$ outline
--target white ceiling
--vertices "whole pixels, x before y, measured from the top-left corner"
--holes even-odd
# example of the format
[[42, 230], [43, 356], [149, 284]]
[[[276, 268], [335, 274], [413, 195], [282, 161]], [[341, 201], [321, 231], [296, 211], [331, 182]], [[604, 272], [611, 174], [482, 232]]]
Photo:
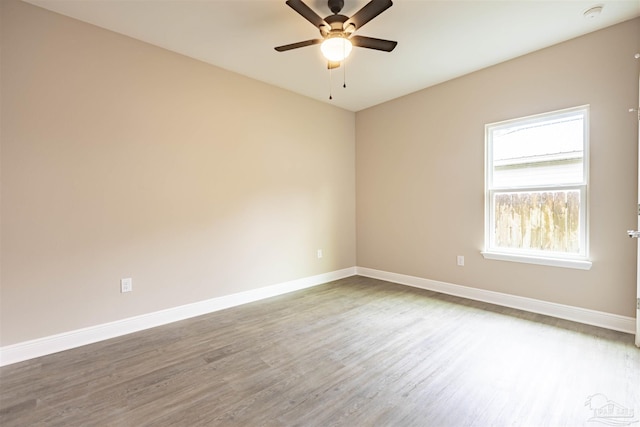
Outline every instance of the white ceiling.
[[[355, 48], [347, 60], [346, 73], [347, 89], [342, 89], [343, 67], [333, 71], [333, 101], [329, 100], [329, 73], [317, 45], [279, 53], [273, 47], [319, 37], [319, 31], [281, 0], [24, 0], [39, 6], [185, 55], [258, 80], [353, 111], [357, 111], [554, 44], [621, 22], [640, 16], [640, 0], [395, 0], [393, 6], [358, 30], [355, 34], [398, 41], [398, 47], [391, 53]], [[326, 0], [305, 0], [321, 18], [330, 14]], [[342, 14], [350, 16], [366, 4], [368, 0], [346, 0]], [[582, 15], [586, 10], [597, 5], [604, 6], [601, 14], [592, 20]]]

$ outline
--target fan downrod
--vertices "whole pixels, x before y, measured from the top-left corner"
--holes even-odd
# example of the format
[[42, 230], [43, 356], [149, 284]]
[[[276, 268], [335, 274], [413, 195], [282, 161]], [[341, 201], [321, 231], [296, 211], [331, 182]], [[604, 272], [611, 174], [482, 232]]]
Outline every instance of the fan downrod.
[[328, 0], [328, 5], [333, 14], [338, 14], [342, 9], [344, 5], [344, 0]]

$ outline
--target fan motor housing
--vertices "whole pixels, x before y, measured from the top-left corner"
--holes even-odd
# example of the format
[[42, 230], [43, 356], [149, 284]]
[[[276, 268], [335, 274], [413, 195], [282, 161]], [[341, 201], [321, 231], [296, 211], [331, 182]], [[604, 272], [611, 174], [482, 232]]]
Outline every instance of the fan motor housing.
[[336, 15], [332, 15], [325, 18], [325, 22], [326, 22], [330, 25], [332, 29], [342, 29], [343, 24], [348, 18], [349, 17], [339, 14], [334, 14]]

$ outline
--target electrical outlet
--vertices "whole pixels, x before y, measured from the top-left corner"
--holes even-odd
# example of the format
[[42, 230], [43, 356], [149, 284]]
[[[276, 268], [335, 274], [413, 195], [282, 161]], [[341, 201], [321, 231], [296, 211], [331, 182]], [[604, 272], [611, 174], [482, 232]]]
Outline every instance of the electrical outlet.
[[460, 266], [464, 266], [464, 256], [457, 256], [457, 265]]
[[123, 278], [125, 279], [121, 279], [121, 293], [131, 292], [132, 290], [132, 278]]
[[322, 249], [318, 249], [317, 252], [317, 258], [320, 259], [323, 257], [323, 253]]

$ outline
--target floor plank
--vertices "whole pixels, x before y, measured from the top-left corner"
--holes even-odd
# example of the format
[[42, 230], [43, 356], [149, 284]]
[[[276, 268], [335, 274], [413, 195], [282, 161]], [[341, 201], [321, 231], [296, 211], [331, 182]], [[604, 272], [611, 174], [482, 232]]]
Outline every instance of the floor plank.
[[[600, 425], [612, 422], [640, 425], [640, 350], [634, 346], [632, 335], [356, 276], [313, 288], [0, 368], [0, 426], [15, 426], [477, 426], [561, 426]], [[603, 403], [616, 404], [618, 415], [593, 412]]]

